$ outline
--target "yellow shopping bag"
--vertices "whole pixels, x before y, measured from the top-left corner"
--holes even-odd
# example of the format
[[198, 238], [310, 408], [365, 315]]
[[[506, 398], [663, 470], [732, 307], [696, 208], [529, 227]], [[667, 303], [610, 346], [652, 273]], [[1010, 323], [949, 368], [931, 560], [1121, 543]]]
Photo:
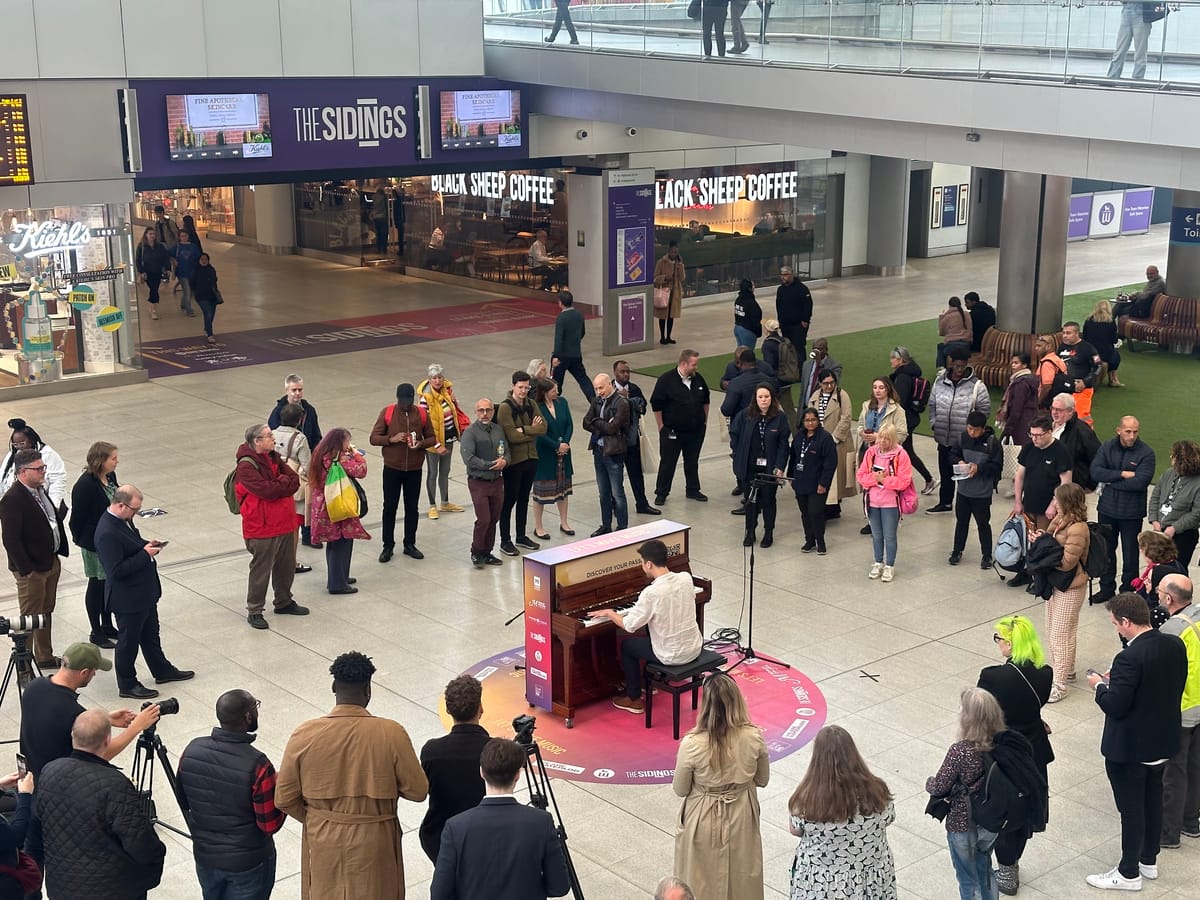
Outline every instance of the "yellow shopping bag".
[[331, 522], [338, 522], [359, 516], [359, 495], [352, 480], [338, 461], [334, 461], [327, 474], [324, 490], [327, 514]]

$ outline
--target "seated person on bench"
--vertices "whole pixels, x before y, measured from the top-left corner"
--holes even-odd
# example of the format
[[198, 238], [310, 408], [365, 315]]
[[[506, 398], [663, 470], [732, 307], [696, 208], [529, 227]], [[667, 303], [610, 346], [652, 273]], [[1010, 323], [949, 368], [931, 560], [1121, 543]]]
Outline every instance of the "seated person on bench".
[[644, 625], [648, 627], [649, 637], [628, 637], [622, 642], [620, 653], [625, 682], [625, 696], [614, 697], [613, 706], [634, 714], [643, 713], [641, 660], [669, 665], [682, 665], [697, 660], [703, 648], [703, 639], [697, 621], [694, 581], [688, 572], [674, 573], [667, 568], [668, 553], [666, 545], [661, 540], [649, 540], [639, 548], [643, 572], [653, 582], [640, 593], [638, 601], [622, 614], [610, 609], [597, 610], [591, 614], [591, 618], [607, 618], [631, 634]]
[[557, 285], [565, 285], [565, 267], [557, 267], [551, 264], [546, 245], [547, 241], [547, 232], [543, 229], [539, 229], [536, 233], [536, 238], [529, 251], [529, 263], [531, 274], [542, 276], [541, 290], [548, 290]]
[[1150, 265], [1146, 270], [1147, 285], [1142, 291], [1132, 294], [1118, 296], [1112, 306], [1112, 313], [1114, 321], [1125, 315], [1144, 318], [1150, 315], [1153, 300], [1160, 294], [1166, 293], [1167, 287], [1156, 266]]

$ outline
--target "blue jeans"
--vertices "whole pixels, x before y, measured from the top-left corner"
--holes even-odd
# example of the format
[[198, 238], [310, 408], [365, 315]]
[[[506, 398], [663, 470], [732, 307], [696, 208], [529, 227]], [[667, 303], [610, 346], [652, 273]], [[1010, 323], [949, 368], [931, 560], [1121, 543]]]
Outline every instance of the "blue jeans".
[[961, 900], [973, 900], [980, 897], [984, 900], [998, 900], [998, 886], [993, 874], [991, 854], [979, 852], [976, 848], [978, 838], [976, 830], [965, 832], [947, 832], [948, 843], [958, 885]]
[[216, 309], [216, 305], [215, 301], [197, 299], [196, 304], [200, 307], [203, 317], [203, 322], [205, 334], [210, 337], [213, 336], [213, 325]]
[[232, 872], [206, 867], [196, 864], [197, 877], [201, 887], [203, 900], [268, 900], [272, 892], [276, 874], [276, 852], [272, 849], [269, 856], [257, 866], [244, 872]]
[[751, 330], [742, 326], [734, 325], [734, 335], [737, 346], [744, 346], [752, 350], [756, 348], [757, 338]]
[[870, 506], [868, 510], [868, 516], [871, 527], [872, 538], [875, 562], [894, 566], [897, 552], [897, 535], [899, 520], [899, 509], [895, 507], [876, 507]]
[[1121, 78], [1125, 57], [1132, 43], [1134, 51], [1133, 79], [1143, 79], [1146, 71], [1148, 50], [1148, 40], [1152, 27], [1152, 23], [1145, 23], [1142, 18], [1142, 2], [1123, 2], [1116, 45], [1107, 74], [1108, 78]]
[[627, 503], [624, 486], [624, 455], [616, 456], [605, 456], [600, 447], [593, 450], [593, 456], [601, 509], [601, 526], [610, 529], [615, 511], [616, 529], [625, 529], [628, 525]]

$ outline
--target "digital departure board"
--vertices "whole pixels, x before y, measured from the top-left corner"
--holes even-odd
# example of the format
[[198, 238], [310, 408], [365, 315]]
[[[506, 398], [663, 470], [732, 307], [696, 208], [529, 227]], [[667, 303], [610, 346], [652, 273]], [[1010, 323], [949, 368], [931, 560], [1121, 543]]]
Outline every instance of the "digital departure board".
[[29, 185], [34, 183], [26, 95], [0, 95], [0, 186], [19, 185]]

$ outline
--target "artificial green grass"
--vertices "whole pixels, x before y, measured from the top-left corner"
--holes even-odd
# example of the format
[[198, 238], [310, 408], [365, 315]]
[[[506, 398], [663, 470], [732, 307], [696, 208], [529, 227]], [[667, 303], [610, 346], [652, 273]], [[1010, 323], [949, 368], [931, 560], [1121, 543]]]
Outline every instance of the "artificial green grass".
[[[1177, 440], [1196, 437], [1185, 399], [1195, 392], [1200, 396], [1200, 368], [1191, 357], [1152, 351], [1132, 353], [1127, 342], [1121, 349], [1122, 363], [1118, 374], [1126, 387], [1117, 389], [1104, 387], [1097, 390], [1092, 404], [1095, 428], [1102, 441], [1113, 436], [1120, 417], [1134, 414], [1140, 421], [1142, 438], [1157, 452], [1157, 471], [1160, 475], [1169, 463], [1170, 446]], [[900, 345], [910, 349], [928, 378], [933, 376], [935, 349], [938, 340], [936, 319], [836, 335], [824, 334], [818, 330], [810, 331], [810, 340], [823, 336], [829, 340], [831, 356], [843, 365], [842, 387], [849, 393], [855, 413], [868, 396], [871, 380], [890, 373], [889, 355], [892, 347]], [[1109, 299], [1122, 291], [1140, 286], [1134, 285], [1065, 296], [1063, 320], [1084, 321], [1098, 299]], [[699, 371], [713, 390], [718, 390], [721, 375], [732, 356], [732, 350], [727, 354], [700, 358]], [[640, 374], [655, 377], [673, 367], [672, 363], [636, 369]], [[998, 409], [1003, 392], [992, 388], [992, 415]], [[931, 434], [925, 419], [917, 432]]]

